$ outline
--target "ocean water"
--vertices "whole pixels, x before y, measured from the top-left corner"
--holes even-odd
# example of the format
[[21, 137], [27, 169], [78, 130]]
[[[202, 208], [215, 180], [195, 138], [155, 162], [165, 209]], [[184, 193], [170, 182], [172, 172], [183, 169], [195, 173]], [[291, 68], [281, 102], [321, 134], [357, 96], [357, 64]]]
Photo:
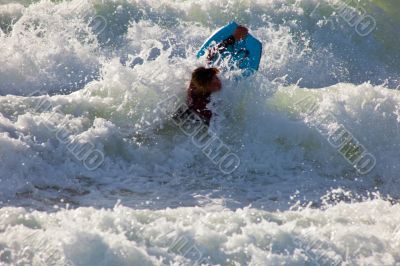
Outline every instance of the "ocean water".
[[[157, 1], [153, 0], [23, 1], [0, 0], [0, 265], [391, 265], [400, 265], [400, 164], [400, 77], [400, 3], [395, 0], [339, 0], [220, 0]], [[259, 72], [250, 77], [238, 79], [238, 71], [222, 72], [223, 91], [213, 95], [210, 107], [215, 114], [208, 130], [197, 125], [171, 118], [180, 102], [184, 102], [191, 71], [204, 63], [204, 59], [196, 59], [195, 53], [210, 34], [231, 20], [246, 25], [263, 44], [263, 54]]]

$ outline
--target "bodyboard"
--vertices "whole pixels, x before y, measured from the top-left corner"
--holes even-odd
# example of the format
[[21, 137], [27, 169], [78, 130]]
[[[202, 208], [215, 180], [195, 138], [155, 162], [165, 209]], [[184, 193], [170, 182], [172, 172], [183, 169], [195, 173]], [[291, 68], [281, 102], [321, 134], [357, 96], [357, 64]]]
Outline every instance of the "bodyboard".
[[[244, 73], [252, 73], [258, 70], [261, 58], [262, 50], [262, 45], [260, 41], [250, 34], [248, 34], [244, 39], [238, 42], [235, 42], [233, 49], [233, 53], [231, 52], [226, 52], [220, 56], [224, 59], [229, 56], [234, 63], [238, 61], [237, 67], [241, 69], [246, 70]], [[197, 54], [197, 58], [204, 56], [209, 48], [220, 43], [232, 35], [235, 31], [238, 26], [236, 22], [233, 21], [228, 24], [222, 27], [212, 34], [203, 44], [199, 50]], [[248, 52], [245, 58], [238, 52], [244, 49]]]

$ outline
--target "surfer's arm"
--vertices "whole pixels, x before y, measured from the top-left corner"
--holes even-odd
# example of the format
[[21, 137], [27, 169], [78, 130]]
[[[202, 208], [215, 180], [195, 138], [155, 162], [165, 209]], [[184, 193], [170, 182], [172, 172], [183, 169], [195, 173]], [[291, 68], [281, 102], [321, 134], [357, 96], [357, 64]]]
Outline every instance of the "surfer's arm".
[[216, 55], [220, 53], [225, 51], [229, 46], [234, 44], [235, 43], [235, 39], [233, 35], [231, 35], [220, 43], [216, 45], [209, 48], [208, 50], [207, 59], [208, 61], [212, 61], [214, 60]]
[[210, 62], [214, 60], [216, 55], [219, 53], [223, 52], [230, 46], [234, 45], [235, 42], [243, 39], [247, 36], [248, 32], [248, 30], [246, 27], [239, 25], [234, 32], [233, 35], [231, 35], [227, 38], [218, 44], [209, 48], [208, 51], [207, 60]]

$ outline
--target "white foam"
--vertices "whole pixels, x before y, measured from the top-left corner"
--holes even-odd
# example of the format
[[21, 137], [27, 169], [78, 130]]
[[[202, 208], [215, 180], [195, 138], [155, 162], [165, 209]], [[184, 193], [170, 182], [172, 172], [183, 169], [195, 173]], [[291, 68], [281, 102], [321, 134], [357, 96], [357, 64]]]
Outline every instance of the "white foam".
[[0, 210], [1, 237], [0, 258], [2, 262], [14, 263], [23, 262], [32, 264], [41, 262], [45, 264], [82, 265], [175, 265], [194, 264], [201, 261], [210, 265], [222, 265], [243, 264], [254, 265], [287, 264], [300, 265], [316, 263], [327, 265], [342, 263], [354, 265], [367, 264], [380, 264], [391, 265], [400, 259], [398, 237], [399, 207], [378, 199], [362, 203], [342, 204], [322, 210], [305, 209], [301, 211], [291, 211], [272, 213], [250, 208], [239, 209], [235, 211], [189, 208], [168, 209], [160, 211], [144, 210], [140, 211], [120, 206], [105, 210], [98, 210], [91, 208], [81, 208], [74, 210], [61, 210], [54, 213], [30, 212], [20, 208], [4, 208]]
[[[349, 264], [389, 265], [399, 260], [398, 243], [390, 237], [397, 222], [397, 205], [391, 206], [383, 197], [398, 198], [399, 92], [392, 89], [399, 69], [393, 61], [397, 56], [391, 31], [375, 32], [363, 39], [340, 17], [332, 15], [333, 8], [325, 2], [311, 15], [317, 1], [304, 0], [291, 4], [281, 0], [232, 2], [228, 1], [123, 1], [85, 2], [75, 1], [55, 3], [47, 1], [0, 5], [0, 65], [0, 202], [3, 207], [0, 211], [0, 262], [35, 264], [43, 257], [50, 263], [145, 265], [161, 265], [163, 259], [172, 266], [189, 264], [188, 258], [168, 249], [167, 241], [156, 237], [187, 237], [213, 264], [234, 265], [295, 264], [312, 263], [301, 242], [294, 242], [298, 237], [309, 246], [319, 238], [321, 246], [316, 248], [318, 255], [325, 250], [330, 261], [340, 257]], [[240, 167], [231, 175], [225, 175], [170, 119], [172, 107], [164, 113], [157, 110], [158, 103], [172, 95], [184, 102], [191, 71], [205, 62], [193, 56], [204, 39], [214, 30], [233, 18], [246, 25], [263, 42], [264, 48], [260, 71], [249, 79], [237, 80], [229, 74], [221, 74], [224, 89], [213, 97], [211, 105], [215, 115], [210, 127], [240, 160]], [[342, 125], [376, 160], [375, 168], [362, 176], [338, 149], [329, 144], [327, 136]], [[93, 171], [73, 151], [76, 141], [104, 154], [104, 161]], [[52, 212], [54, 204], [71, 206], [112, 207], [118, 199], [128, 206], [105, 210], [85, 208]], [[95, 14], [104, 17], [108, 23], [104, 31], [96, 32], [89, 24]], [[316, 99], [316, 112], [310, 117], [302, 117], [304, 99]], [[318, 209], [278, 212], [309, 203]], [[379, 23], [385, 23], [386, 16], [369, 8]], [[349, 201], [323, 210], [322, 203]], [[369, 200], [371, 191], [380, 191], [382, 199]], [[32, 212], [14, 207], [20, 205], [45, 211]], [[323, 120], [328, 114], [333, 114], [335, 121]], [[230, 210], [221, 211], [221, 205]]]

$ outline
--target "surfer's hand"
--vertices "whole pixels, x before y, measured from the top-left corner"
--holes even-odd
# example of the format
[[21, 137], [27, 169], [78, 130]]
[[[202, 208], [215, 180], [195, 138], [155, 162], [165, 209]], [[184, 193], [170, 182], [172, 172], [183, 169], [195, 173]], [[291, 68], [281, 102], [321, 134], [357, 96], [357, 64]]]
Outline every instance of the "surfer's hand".
[[243, 39], [247, 36], [248, 32], [248, 29], [246, 27], [242, 26], [238, 26], [233, 35], [236, 41], [239, 41]]

